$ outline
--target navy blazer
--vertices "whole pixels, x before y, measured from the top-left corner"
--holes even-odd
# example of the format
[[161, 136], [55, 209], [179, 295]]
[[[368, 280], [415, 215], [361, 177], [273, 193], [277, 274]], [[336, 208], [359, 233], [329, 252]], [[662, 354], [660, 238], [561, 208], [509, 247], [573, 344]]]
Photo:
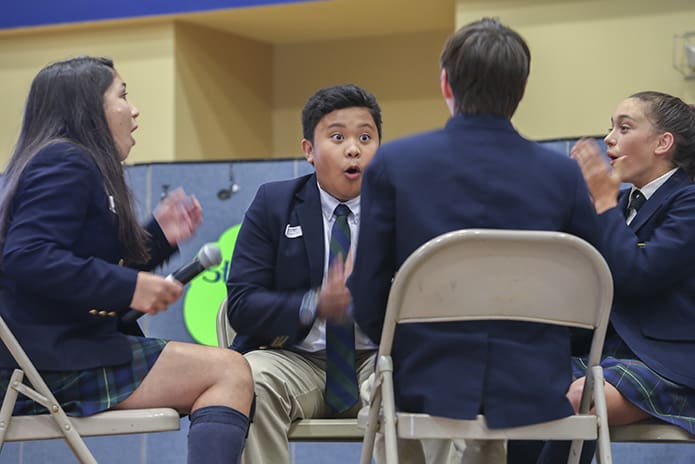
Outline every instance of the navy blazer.
[[227, 285], [228, 291], [228, 318], [237, 335], [231, 347], [241, 352], [266, 347], [279, 348], [300, 343], [309, 333], [311, 326], [302, 326], [299, 322], [299, 309], [303, 295], [310, 289], [320, 287], [323, 281], [325, 245], [319, 192], [315, 173], [291, 180], [268, 183], [261, 186], [245, 215], [234, 249]]
[[[48, 146], [35, 155], [22, 174], [12, 203], [0, 274], [0, 313], [38, 370], [46, 371], [65, 370], [79, 370], [125, 363], [133, 359], [129, 342], [118, 330], [118, 317], [127, 311], [135, 289], [137, 270], [117, 265], [124, 254], [117, 236], [117, 214], [111, 211], [102, 176], [92, 158], [82, 149], [66, 142]], [[153, 220], [147, 228], [152, 237], [151, 260], [145, 268], [151, 268], [175, 251], [167, 242], [160, 228]], [[4, 346], [0, 350], [0, 368], [11, 368], [17, 366]]]
[[[348, 283], [353, 295], [356, 321], [372, 340], [380, 340], [391, 279], [403, 262], [416, 248], [440, 234], [463, 228], [488, 228], [563, 231], [597, 244], [599, 238], [596, 215], [580, 170], [574, 161], [521, 137], [507, 119], [486, 115], [452, 117], [443, 129], [383, 144], [365, 173], [361, 193], [361, 228], [354, 271]], [[447, 417], [471, 419], [483, 409], [491, 427], [515, 426], [555, 419], [573, 414], [565, 395], [571, 381], [569, 331], [564, 327], [518, 322], [475, 321], [464, 323], [410, 324], [397, 327], [392, 349], [397, 408]]]
[[598, 216], [605, 233], [605, 255], [613, 273], [615, 293], [611, 322], [615, 330], [640, 359], [663, 376], [680, 384], [695, 388], [695, 256], [695, 184], [683, 170], [677, 170], [642, 206], [629, 226], [625, 224], [624, 211], [627, 205], [629, 189], [621, 192], [618, 206]]

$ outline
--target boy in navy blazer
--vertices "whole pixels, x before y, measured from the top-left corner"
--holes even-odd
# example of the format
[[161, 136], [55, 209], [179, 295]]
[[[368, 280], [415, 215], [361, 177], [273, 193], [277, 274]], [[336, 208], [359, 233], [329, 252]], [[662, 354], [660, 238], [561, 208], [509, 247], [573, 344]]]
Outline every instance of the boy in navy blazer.
[[[391, 279], [406, 258], [421, 245], [442, 233], [465, 228], [488, 228], [563, 231], [597, 243], [596, 216], [580, 171], [572, 160], [523, 138], [509, 122], [523, 95], [530, 69], [530, 51], [518, 33], [489, 18], [466, 25], [450, 37], [441, 55], [441, 92], [452, 116], [444, 128], [390, 142], [381, 147], [364, 176], [362, 192], [362, 229], [349, 286], [353, 294], [355, 320], [375, 343], [380, 340]], [[574, 413], [565, 395], [571, 381], [569, 336], [567, 328], [520, 322], [477, 321], [472, 323], [408, 324], [397, 328], [392, 349], [396, 406], [404, 410], [460, 419], [472, 419], [483, 410], [491, 428], [518, 426], [556, 419]], [[503, 446], [499, 443], [489, 447], [468, 443], [463, 458], [482, 459], [470, 462], [506, 462]]]
[[[303, 132], [302, 150], [308, 162], [315, 166], [315, 173], [295, 179], [262, 185], [246, 214], [236, 243], [228, 283], [228, 318], [237, 335], [231, 347], [244, 353], [252, 368], [257, 396], [257, 408], [244, 455], [245, 463], [290, 463], [287, 433], [292, 422], [304, 418], [355, 417], [359, 407], [356, 396], [340, 407], [326, 402], [326, 325], [347, 320], [350, 328], [354, 326], [347, 313], [352, 299], [344, 282], [351, 268], [351, 259], [328, 266], [331, 230], [337, 220], [334, 211], [339, 204], [348, 207], [347, 225], [354, 249], [360, 222], [360, 191], [363, 172], [373, 157], [381, 139], [381, 112], [374, 96], [356, 85], [340, 85], [319, 90], [307, 102], [302, 113]], [[372, 371], [375, 345], [358, 327], [354, 327], [355, 356], [349, 373], [355, 386]]]

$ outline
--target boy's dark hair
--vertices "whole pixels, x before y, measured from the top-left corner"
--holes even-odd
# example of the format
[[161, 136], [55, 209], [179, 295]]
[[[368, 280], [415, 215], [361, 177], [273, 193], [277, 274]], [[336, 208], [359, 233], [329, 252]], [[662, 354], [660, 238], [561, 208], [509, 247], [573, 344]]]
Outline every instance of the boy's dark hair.
[[647, 104], [646, 116], [656, 129], [661, 132], [669, 132], [674, 136], [675, 149], [672, 160], [674, 164], [684, 170], [691, 177], [695, 176], [695, 112], [693, 105], [689, 105], [679, 98], [668, 94], [654, 91], [642, 91], [628, 97], [637, 99]]
[[440, 57], [440, 68], [445, 69], [455, 100], [455, 113], [474, 114], [486, 113], [511, 118], [523, 96], [530, 69], [530, 51], [522, 37], [515, 31], [501, 24], [497, 19], [484, 18], [464, 26], [452, 35], [446, 43]]
[[314, 132], [317, 125], [324, 116], [336, 110], [353, 107], [363, 107], [368, 109], [375, 122], [379, 137], [381, 141], [381, 127], [382, 123], [381, 114], [381, 110], [373, 94], [354, 84], [346, 84], [323, 88], [319, 90], [309, 98], [302, 111], [302, 115], [303, 137], [313, 143], [314, 139]]

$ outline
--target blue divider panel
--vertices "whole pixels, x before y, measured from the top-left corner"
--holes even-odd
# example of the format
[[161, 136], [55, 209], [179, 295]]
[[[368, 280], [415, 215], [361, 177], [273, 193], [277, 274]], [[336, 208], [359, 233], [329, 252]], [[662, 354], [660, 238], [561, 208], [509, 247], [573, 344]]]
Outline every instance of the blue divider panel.
[[[167, 274], [190, 261], [205, 243], [216, 242], [227, 229], [242, 222], [244, 214], [254, 197], [259, 186], [266, 182], [292, 178], [297, 170], [297, 164], [308, 164], [303, 160], [283, 160], [279, 161], [217, 162], [173, 164], [155, 164], [151, 166], [151, 190], [148, 202], [154, 207], [165, 190], [182, 186], [188, 194], [195, 194], [201, 204], [204, 218], [203, 223], [193, 238], [182, 245], [180, 250], [160, 272]], [[165, 312], [153, 317], [146, 316], [141, 319], [148, 335], [182, 341], [194, 341], [183, 323], [183, 298]], [[222, 271], [216, 274], [211, 272], [205, 276], [208, 280], [226, 278]], [[233, 185], [236, 185], [236, 192], [231, 192]], [[224, 262], [220, 269], [225, 269]]]

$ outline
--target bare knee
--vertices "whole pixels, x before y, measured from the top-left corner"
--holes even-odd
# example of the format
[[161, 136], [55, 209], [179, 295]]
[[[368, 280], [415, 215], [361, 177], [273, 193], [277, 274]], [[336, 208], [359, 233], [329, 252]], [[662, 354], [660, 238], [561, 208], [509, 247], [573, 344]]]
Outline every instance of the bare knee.
[[570, 402], [575, 413], [578, 413], [580, 405], [585, 381], [585, 377], [581, 377], [572, 382], [569, 388], [566, 396]]
[[222, 349], [221, 357], [218, 368], [220, 373], [220, 382], [225, 385], [233, 391], [237, 392], [241, 395], [248, 397], [250, 402], [253, 396], [254, 384], [251, 368], [248, 362], [242, 355], [235, 351], [227, 349]]
[[241, 388], [244, 388], [252, 393], [254, 384], [251, 367], [246, 359], [242, 355], [235, 351], [229, 350], [225, 350], [231, 359], [229, 361], [229, 367], [230, 371], [234, 372], [235, 383]]
[[250, 367], [242, 355], [232, 350], [220, 348], [216, 348], [210, 351], [206, 364], [211, 374], [211, 383], [206, 390], [202, 393], [193, 406], [193, 410], [206, 406], [221, 405], [232, 407], [247, 415], [249, 414], [250, 406], [253, 399], [253, 380]]
[[648, 418], [650, 415], [643, 411], [626, 399], [613, 385], [606, 383], [605, 388], [607, 412], [607, 417], [609, 425], [623, 425], [633, 423]]

